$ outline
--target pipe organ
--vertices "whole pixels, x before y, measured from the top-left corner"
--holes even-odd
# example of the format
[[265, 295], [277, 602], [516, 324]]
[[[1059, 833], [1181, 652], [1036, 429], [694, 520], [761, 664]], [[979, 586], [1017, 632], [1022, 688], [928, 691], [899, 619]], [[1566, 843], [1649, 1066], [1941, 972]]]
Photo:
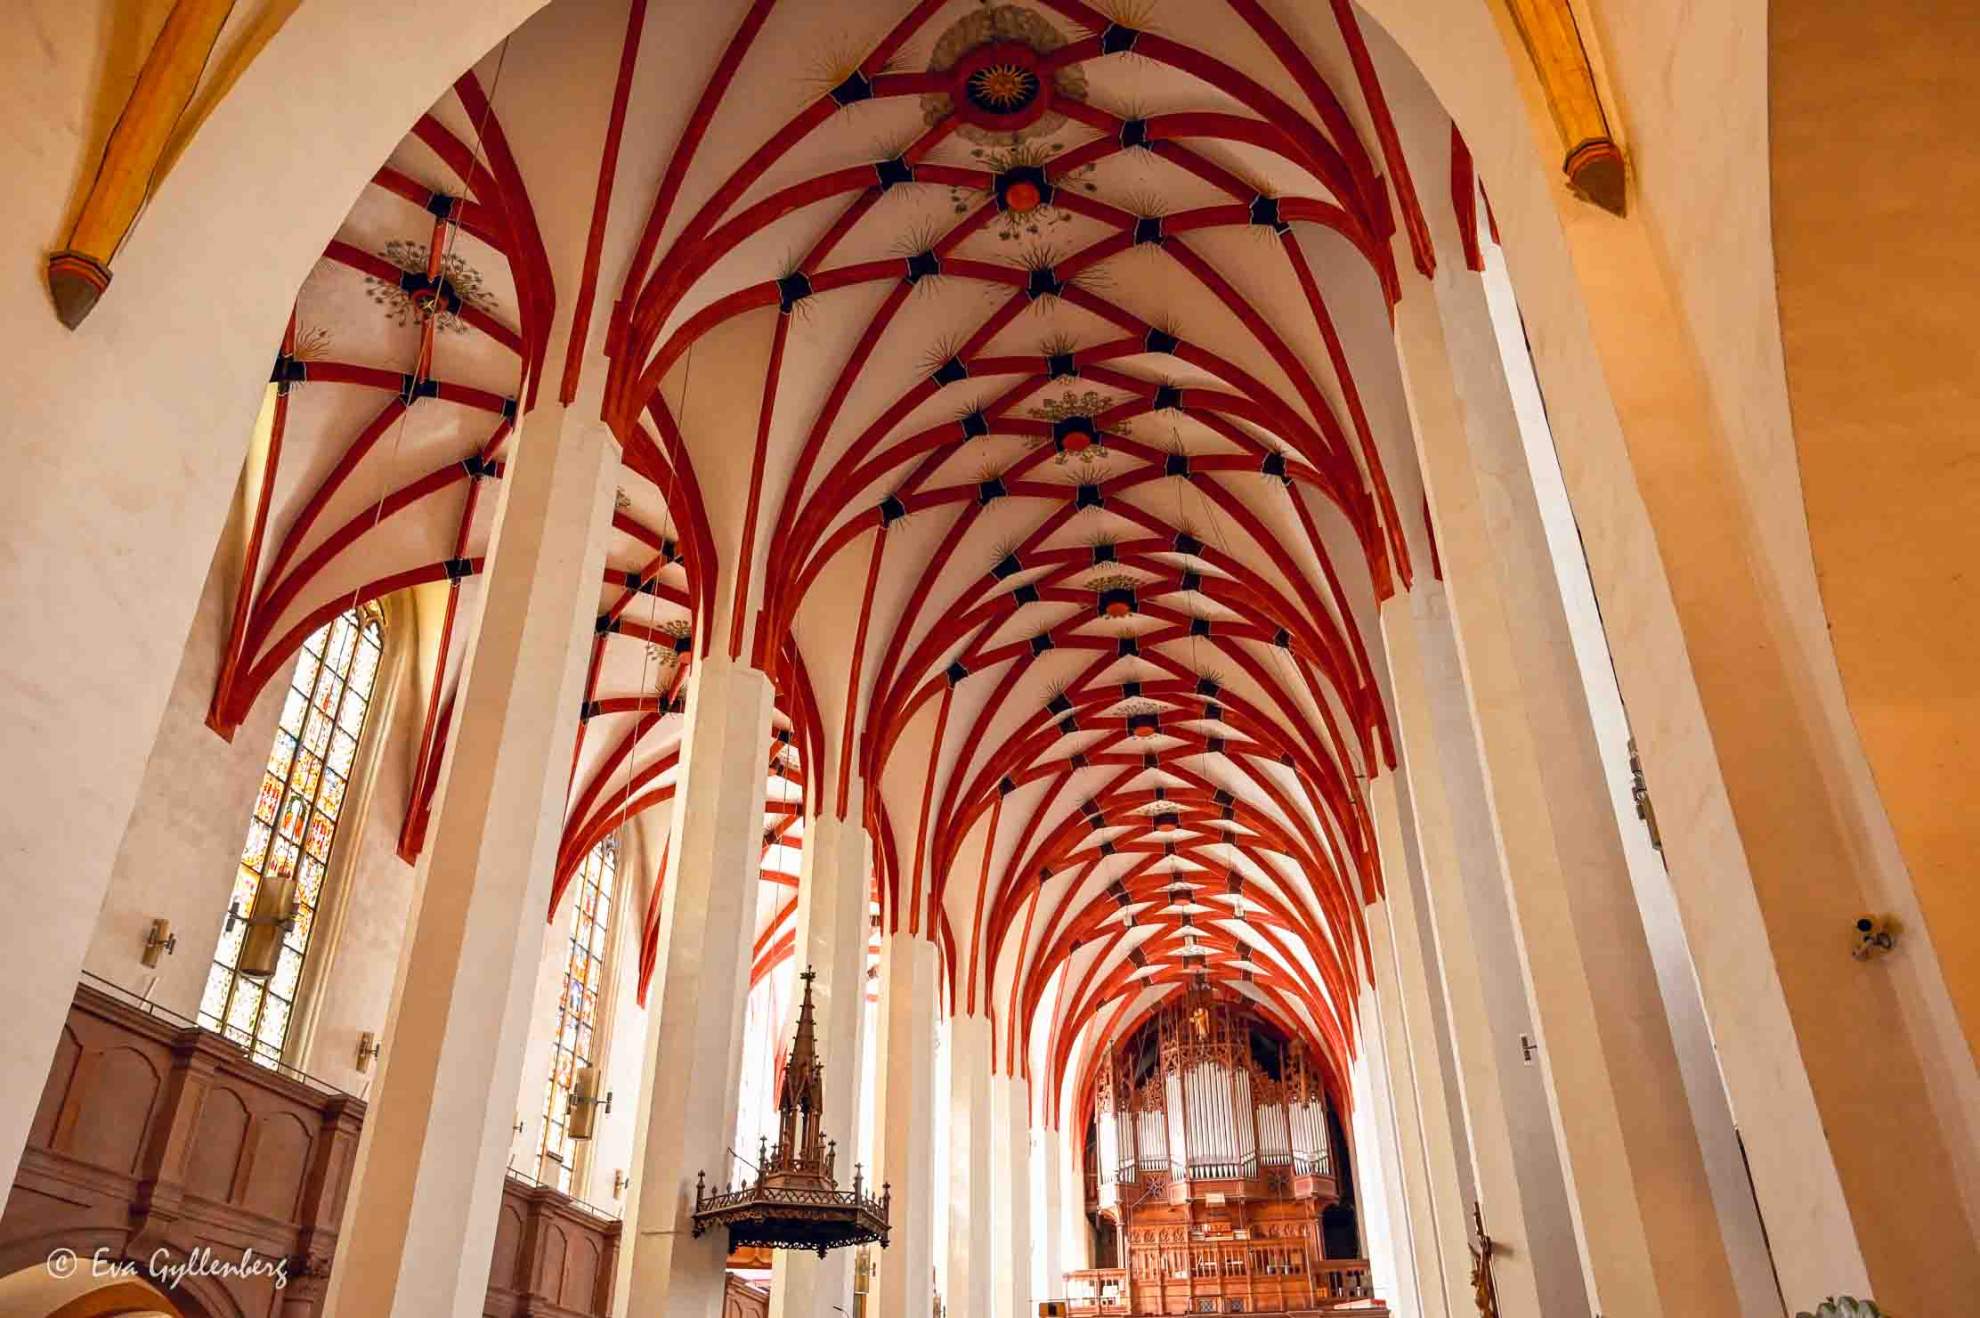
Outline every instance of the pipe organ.
[[1269, 1035], [1262, 1051], [1255, 1016], [1231, 1005], [1199, 1003], [1186, 1011], [1174, 1008], [1155, 1017], [1153, 1046], [1121, 1050], [1108, 1059], [1098, 1077], [1095, 1096], [1097, 1177], [1101, 1187], [1134, 1185], [1154, 1176], [1179, 1181], [1257, 1179], [1274, 1170], [1304, 1177], [1331, 1176], [1325, 1092], [1303, 1049]]
[[1242, 1000], [1198, 988], [1169, 1003], [1100, 1061], [1092, 1095], [1090, 1207], [1100, 1221], [1101, 1254], [1118, 1265], [1067, 1277], [1072, 1295], [1086, 1289], [1118, 1296], [1095, 1312], [1134, 1314], [1275, 1313], [1305, 1310], [1367, 1295], [1365, 1264], [1325, 1257], [1320, 1214], [1340, 1197], [1330, 1145], [1328, 1101], [1321, 1073], [1307, 1052]]

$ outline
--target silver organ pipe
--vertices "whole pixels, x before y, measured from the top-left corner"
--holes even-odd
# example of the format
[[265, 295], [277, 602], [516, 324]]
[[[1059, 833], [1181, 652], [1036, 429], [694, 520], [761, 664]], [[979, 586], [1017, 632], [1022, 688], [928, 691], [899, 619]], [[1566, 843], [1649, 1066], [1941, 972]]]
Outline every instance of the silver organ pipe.
[[1132, 1171], [1131, 1164], [1124, 1168], [1116, 1155], [1118, 1120], [1117, 1115], [1110, 1106], [1101, 1110], [1097, 1115], [1097, 1137], [1095, 1147], [1097, 1176], [1101, 1184], [1113, 1184], [1122, 1179], [1121, 1172], [1125, 1170]]
[[1131, 1122], [1123, 1122], [1121, 1110], [1128, 1096], [1119, 1090], [1114, 1066], [1110, 1064], [1101, 1071], [1095, 1099], [1096, 1112], [1095, 1169], [1098, 1182], [1102, 1186], [1115, 1184], [1124, 1179], [1132, 1179], [1133, 1163], [1131, 1156], [1124, 1161], [1119, 1155], [1121, 1127], [1128, 1126], [1127, 1139], [1132, 1139]]
[[1159, 1103], [1143, 1105], [1135, 1114], [1140, 1169], [1143, 1175], [1166, 1174], [1169, 1168], [1168, 1134], [1165, 1108]]
[[1159, 1045], [1143, 1050], [1133, 1062], [1112, 1058], [1095, 1108], [1102, 1181], [1117, 1183], [1161, 1176], [1199, 1180], [1246, 1179], [1260, 1176], [1267, 1169], [1290, 1169], [1297, 1175], [1330, 1175], [1324, 1090], [1302, 1048], [1280, 1044], [1274, 1053], [1255, 1055], [1250, 1031], [1238, 1012], [1225, 1004], [1193, 997], [1158, 1018]]
[[1288, 1110], [1281, 1085], [1270, 1085], [1263, 1101], [1257, 1108], [1258, 1153], [1261, 1165], [1268, 1167], [1282, 1167], [1290, 1165], [1292, 1158], [1292, 1148]]
[[1180, 1072], [1171, 1070], [1163, 1077], [1167, 1112], [1176, 1114], [1176, 1120], [1167, 1123], [1170, 1175], [1185, 1179], [1188, 1175], [1188, 1109], [1183, 1078]]
[[1316, 1097], [1291, 1104], [1288, 1111], [1294, 1169], [1296, 1174], [1331, 1175], [1329, 1152], [1324, 1104]]
[[1244, 1176], [1255, 1177], [1258, 1173], [1257, 1122], [1251, 1070], [1248, 1066], [1239, 1066], [1232, 1074], [1232, 1083], [1230, 1089], [1236, 1160]]
[[1113, 1144], [1115, 1152], [1116, 1181], [1122, 1183], [1133, 1182], [1138, 1179], [1139, 1161], [1137, 1154], [1137, 1115], [1123, 1107], [1116, 1115], [1117, 1121]]

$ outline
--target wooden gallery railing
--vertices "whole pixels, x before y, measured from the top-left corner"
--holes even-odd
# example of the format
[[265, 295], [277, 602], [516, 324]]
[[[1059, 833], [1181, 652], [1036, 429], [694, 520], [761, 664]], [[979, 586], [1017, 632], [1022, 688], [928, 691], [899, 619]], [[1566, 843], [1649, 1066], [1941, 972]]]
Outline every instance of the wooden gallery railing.
[[[258, 1067], [225, 1038], [89, 980], [78, 988], [0, 1227], [0, 1276], [45, 1263], [56, 1250], [72, 1250], [86, 1269], [97, 1257], [151, 1280], [163, 1269], [187, 1270], [166, 1293], [191, 1318], [238, 1314], [285, 1318], [315, 1318], [320, 1312], [365, 1110], [363, 1102], [298, 1074]], [[485, 1311], [489, 1318], [594, 1318], [607, 1310], [620, 1224], [556, 1192], [512, 1177], [505, 1188]], [[240, 1263], [249, 1249], [257, 1265], [215, 1268]]]
[[[1219, 1239], [1184, 1241], [1131, 1249], [1129, 1268], [1088, 1270], [1066, 1274], [1068, 1313], [1076, 1318], [1109, 1318], [1116, 1315], [1261, 1314], [1307, 1311], [1372, 1299], [1367, 1261], [1360, 1259], [1320, 1259], [1309, 1269], [1304, 1247], [1288, 1241]], [[1384, 1314], [1386, 1309], [1357, 1307], [1355, 1314]]]

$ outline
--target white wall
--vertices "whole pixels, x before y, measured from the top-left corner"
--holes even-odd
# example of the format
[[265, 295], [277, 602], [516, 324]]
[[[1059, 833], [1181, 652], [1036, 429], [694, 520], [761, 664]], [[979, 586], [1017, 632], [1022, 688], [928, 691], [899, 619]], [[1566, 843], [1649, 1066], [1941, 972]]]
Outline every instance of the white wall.
[[[257, 702], [230, 744], [203, 723], [231, 621], [232, 599], [239, 569], [230, 533], [212, 562], [174, 679], [165, 713], [147, 759], [138, 799], [117, 849], [111, 880], [92, 938], [84, 968], [189, 1019], [195, 1015], [219, 937], [251, 811], [281, 707], [281, 690]], [[168, 918], [177, 937], [177, 949], [150, 971], [139, 960], [153, 918]], [[271, 687], [287, 687], [287, 669]], [[115, 703], [119, 693], [105, 691], [102, 699]]]

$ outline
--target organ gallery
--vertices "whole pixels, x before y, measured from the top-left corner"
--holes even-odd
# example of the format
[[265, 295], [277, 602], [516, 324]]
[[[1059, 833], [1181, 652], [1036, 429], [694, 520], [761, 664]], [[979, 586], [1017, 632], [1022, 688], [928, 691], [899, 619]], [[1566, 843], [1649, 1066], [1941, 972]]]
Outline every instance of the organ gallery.
[[1234, 990], [1213, 990], [1199, 977], [1192, 987], [1152, 1013], [1123, 1043], [1107, 1052], [1095, 1077], [1087, 1147], [1093, 1171], [1088, 1202], [1099, 1232], [1098, 1256], [1115, 1264], [1069, 1278], [1074, 1308], [1146, 1314], [1282, 1312], [1367, 1295], [1366, 1267], [1355, 1257], [1352, 1208], [1331, 1215], [1346, 1250], [1330, 1265], [1327, 1220], [1349, 1189], [1333, 1150], [1330, 1087], [1307, 1047]]

